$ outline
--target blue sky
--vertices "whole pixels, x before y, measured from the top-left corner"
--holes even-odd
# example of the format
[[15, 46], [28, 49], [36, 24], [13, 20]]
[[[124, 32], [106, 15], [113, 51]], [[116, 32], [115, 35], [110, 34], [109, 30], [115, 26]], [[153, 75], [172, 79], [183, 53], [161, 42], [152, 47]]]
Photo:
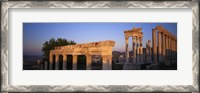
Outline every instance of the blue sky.
[[[125, 42], [124, 31], [132, 29], [134, 27], [139, 28], [137, 27], [142, 27], [143, 37], [143, 45], [145, 48], [147, 40], [152, 40], [152, 29], [159, 25], [163, 26], [165, 28], [170, 31], [170, 32], [176, 36], [177, 36], [177, 23], [126, 23], [121, 22], [117, 23], [112, 23], [108, 22], [102, 23], [97, 22], [97, 23], [92, 22], [88, 23], [80, 22], [78, 23], [23, 23], [23, 54], [28, 55], [42, 55], [42, 51], [41, 51], [43, 43], [46, 41], [48, 41], [52, 38], [64, 38], [66, 39], [75, 41], [77, 43], [81, 43], [94, 42], [106, 40], [112, 40], [116, 42], [115, 47], [114, 45], [113, 51], [119, 51], [124, 52], [125, 50]], [[132, 44], [132, 40], [130, 36], [129, 41], [129, 50], [131, 50]]]

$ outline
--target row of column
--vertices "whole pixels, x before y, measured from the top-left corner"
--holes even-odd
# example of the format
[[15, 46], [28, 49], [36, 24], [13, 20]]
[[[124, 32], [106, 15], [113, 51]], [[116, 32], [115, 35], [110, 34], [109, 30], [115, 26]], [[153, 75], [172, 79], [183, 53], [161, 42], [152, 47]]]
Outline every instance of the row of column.
[[[112, 70], [112, 56], [108, 55], [103, 55], [102, 58], [102, 65], [103, 63], [102, 68], [104, 70]], [[87, 70], [91, 70], [92, 64], [92, 55], [86, 55], [86, 68]], [[72, 55], [73, 70], [77, 70], [77, 59], [78, 55]], [[59, 54], [55, 55], [55, 70], [59, 70], [59, 55], [57, 55]], [[63, 55], [63, 70], [67, 70], [67, 55]], [[52, 70], [53, 68], [53, 55], [50, 55], [50, 60], [49, 69]]]
[[[166, 33], [159, 31], [158, 31], [157, 35], [158, 39], [156, 39], [156, 33], [157, 29], [153, 29], [152, 32], [152, 38], [153, 54], [153, 60], [156, 65], [159, 62], [164, 61], [162, 62], [171, 61], [172, 59], [172, 53], [176, 53], [177, 49], [177, 43], [176, 39], [175, 39], [171, 36]], [[157, 40], [157, 44], [156, 43]], [[156, 45], [158, 44], [158, 46]]]
[[[134, 36], [132, 36], [132, 42], [133, 56], [133, 62], [134, 64], [139, 63], [143, 63], [143, 50], [142, 41], [142, 37]], [[128, 44], [129, 40], [128, 42], [129, 38], [128, 36], [125, 36], [125, 49], [126, 47], [125, 51], [126, 49], [125, 55], [126, 53], [126, 63], [129, 63], [129, 53]]]

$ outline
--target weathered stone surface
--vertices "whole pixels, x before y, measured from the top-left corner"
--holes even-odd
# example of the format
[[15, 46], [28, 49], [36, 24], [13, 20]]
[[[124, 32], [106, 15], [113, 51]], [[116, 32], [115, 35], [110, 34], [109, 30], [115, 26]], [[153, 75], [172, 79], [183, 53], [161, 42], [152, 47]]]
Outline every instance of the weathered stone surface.
[[156, 29], [152, 29], [152, 42], [153, 52], [153, 56], [154, 64], [157, 64], [157, 51], [156, 38]]
[[161, 42], [162, 38], [161, 40], [161, 32], [159, 32], [157, 33], [158, 37], [158, 61], [160, 62], [162, 57], [161, 54], [162, 53]]
[[[155, 26], [157, 27], [152, 29], [152, 49], [151, 47], [151, 43], [150, 39], [146, 44], [146, 48], [144, 51], [145, 53], [143, 54], [143, 35], [142, 28], [136, 28], [134, 27], [133, 29], [124, 31], [125, 39], [125, 56], [126, 62], [124, 65], [124, 69], [134, 69], [139, 67], [131, 67], [128, 65], [133, 64], [141, 64], [150, 63], [157, 64], [160, 62], [171, 65], [172, 61], [176, 58], [177, 45], [177, 41], [176, 36], [175, 36], [167, 30], [161, 26]], [[55, 70], [59, 69], [59, 55], [63, 55], [63, 70], [68, 69], [66, 68], [67, 60], [67, 55], [72, 55], [73, 57], [73, 69], [76, 70], [77, 68], [77, 56], [80, 55], [86, 55], [86, 63], [87, 67], [85, 67], [89, 70], [91, 69], [92, 57], [90, 57], [94, 55], [98, 55], [102, 56], [102, 67], [104, 70], [108, 70], [112, 69], [112, 49], [115, 45], [115, 41], [107, 40], [105, 41], [95, 42], [80, 44], [55, 47], [55, 49], [50, 51], [50, 58], [49, 69], [52, 69], [53, 61], [53, 55], [56, 55], [55, 60]], [[129, 37], [132, 37], [132, 44], [133, 54], [131, 57], [134, 59], [129, 58], [129, 48], [128, 50], [129, 42]], [[129, 62], [129, 61], [133, 61], [134, 62]]]
[[129, 42], [128, 39], [130, 37], [132, 37], [132, 41], [133, 57], [133, 62], [131, 62], [135, 64], [139, 63], [143, 63], [143, 50], [142, 43], [143, 35], [142, 28], [136, 28], [134, 27], [133, 29], [124, 31], [125, 39], [125, 44], [126, 52], [125, 50], [126, 54], [125, 52], [126, 58], [126, 63], [124, 64], [124, 68], [122, 69], [131, 69], [128, 64], [129, 64], [129, 57], [128, 42]]
[[80, 55], [86, 55], [86, 61], [87, 67], [86, 67], [88, 70], [91, 69], [91, 56], [94, 55], [101, 55], [102, 57], [105, 61], [103, 61], [103, 68], [105, 70], [111, 70], [112, 68], [112, 48], [114, 47], [115, 43], [115, 41], [107, 40], [105, 41], [95, 42], [80, 44], [73, 45], [69, 45], [57, 47], [55, 47], [55, 49], [50, 51], [50, 63], [49, 68], [52, 69], [53, 57], [53, 55], [56, 55], [56, 67], [55, 65], [56, 70], [59, 69], [59, 55], [63, 55], [63, 69], [68, 69], [66, 68], [67, 60], [67, 55], [72, 55], [73, 57], [73, 70], [76, 70], [77, 68], [77, 56]]
[[140, 38], [144, 36], [143, 35], [142, 28], [137, 28], [133, 27], [133, 29], [124, 31], [125, 36], [131, 37], [132, 36], [136, 36]]
[[63, 55], [63, 70], [66, 70], [67, 68], [67, 55]]
[[[128, 59], [129, 59], [128, 42], [128, 37], [132, 36], [133, 52], [133, 63], [136, 64], [140, 64], [149, 63], [158, 64], [159, 62], [163, 62], [168, 65], [171, 63], [173, 58], [171, 57], [174, 56], [176, 56], [177, 45], [176, 40], [177, 42], [176, 36], [175, 36], [170, 32], [163, 27], [161, 26], [156, 26], [156, 28], [153, 28], [152, 31], [152, 50], [151, 47], [151, 41], [147, 40], [149, 41], [146, 43], [145, 61], [147, 62], [144, 62], [144, 57], [143, 53], [142, 40], [143, 37], [142, 28], [132, 28], [134, 29], [124, 31], [125, 38], [126, 56], [126, 62], [123, 69], [132, 69], [137, 67], [130, 66], [131, 64]], [[153, 57], [153, 61], [152, 59]], [[174, 52], [174, 55], [173, 54]]]
[[[157, 27], [152, 30], [152, 35], [153, 43], [152, 41], [153, 49], [153, 53], [154, 57], [153, 58], [153, 62], [156, 64], [159, 62], [163, 62], [168, 65], [170, 65], [172, 59], [171, 59], [172, 57], [172, 53], [170, 53], [174, 51], [176, 55], [176, 49], [177, 44], [176, 42], [177, 40], [176, 36], [175, 36], [169, 31], [164, 28], [165, 27], [159, 26], [155, 26]], [[156, 36], [156, 30], [158, 34], [158, 45], [156, 45], [156, 39], [157, 41], [155, 34]], [[158, 56], [158, 62], [157, 61], [157, 54]], [[158, 49], [158, 54], [157, 52]]]

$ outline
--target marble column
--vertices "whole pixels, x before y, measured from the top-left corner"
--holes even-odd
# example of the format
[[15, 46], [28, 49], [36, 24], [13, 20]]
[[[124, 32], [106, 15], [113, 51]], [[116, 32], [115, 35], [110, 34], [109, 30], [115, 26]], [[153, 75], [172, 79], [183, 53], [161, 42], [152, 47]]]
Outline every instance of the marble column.
[[73, 57], [73, 70], [77, 70], [77, 55], [72, 55]]
[[151, 46], [151, 42], [152, 41], [148, 40], [149, 52], [149, 61], [151, 64], [152, 60], [152, 51]]
[[133, 63], [136, 64], [136, 37], [134, 36], [132, 36], [132, 41], [133, 45], [132, 43], [133, 53]]
[[112, 56], [107, 55], [103, 55], [102, 58], [102, 62], [103, 66], [102, 64], [102, 70], [112, 70]]
[[172, 37], [171, 41], [172, 43], [171, 47], [172, 45], [171, 53], [172, 51], [172, 60], [173, 62], [174, 54], [174, 41]]
[[152, 39], [153, 51], [153, 60], [154, 64], [157, 64], [157, 51], [156, 38], [156, 29], [152, 29], [152, 37], [153, 41]]
[[173, 41], [174, 43], [173, 38], [171, 38], [171, 49], [173, 53], [174, 49], [173, 45], [175, 45], [173, 43]]
[[108, 69], [111, 70], [112, 70], [112, 55], [108, 56]]
[[49, 56], [49, 70], [53, 70], [53, 55], [51, 53]]
[[176, 52], [176, 40], [174, 38], [174, 52]]
[[63, 54], [63, 70], [67, 70], [67, 55]]
[[55, 70], [59, 70], [59, 55], [57, 53], [55, 60], [56, 58], [55, 63]]
[[140, 52], [140, 48], [139, 43], [140, 45], [139, 41], [139, 37], [136, 38], [137, 49], [137, 53], [136, 58], [137, 56], [137, 63], [136, 61], [137, 65], [140, 61], [140, 55], [139, 57]]
[[173, 38], [173, 51], [175, 51], [175, 40]]
[[91, 70], [92, 68], [92, 56], [90, 55], [86, 55], [86, 68], [87, 70]]
[[143, 49], [142, 40], [142, 36], [140, 39], [140, 61], [143, 65]]
[[149, 63], [149, 49], [148, 42], [146, 42], [146, 53], [145, 55], [146, 59], [145, 57], [146, 61], [145, 59], [146, 63]]
[[166, 44], [165, 52], [166, 50], [165, 54], [166, 52], [166, 58], [165, 56], [166, 60], [165, 58], [166, 62], [168, 62], [168, 54], [169, 56], [168, 51], [168, 35], [165, 36], [166, 38], [165, 42]]
[[175, 50], [177, 53], [177, 40], [175, 40]]
[[171, 50], [172, 46], [171, 47], [172, 43], [171, 40], [171, 36], [169, 36], [169, 62], [171, 65], [172, 59], [172, 54]]
[[176, 42], [174, 38], [174, 51], [176, 51]]
[[173, 55], [175, 52], [175, 40], [173, 38]]
[[162, 54], [163, 58], [162, 56], [163, 63], [165, 60], [165, 51], [166, 53], [165, 48], [165, 35], [166, 34], [162, 33]]
[[158, 31], [158, 62], [161, 62], [162, 58], [161, 60], [162, 56], [162, 52], [161, 45], [161, 39], [162, 41], [161, 37], [161, 33], [162, 32]]
[[174, 38], [174, 50], [176, 53], [176, 40]]
[[126, 54], [126, 63], [129, 63], [129, 56], [128, 43], [128, 38], [130, 37], [126, 36], [125, 37], [125, 42]]

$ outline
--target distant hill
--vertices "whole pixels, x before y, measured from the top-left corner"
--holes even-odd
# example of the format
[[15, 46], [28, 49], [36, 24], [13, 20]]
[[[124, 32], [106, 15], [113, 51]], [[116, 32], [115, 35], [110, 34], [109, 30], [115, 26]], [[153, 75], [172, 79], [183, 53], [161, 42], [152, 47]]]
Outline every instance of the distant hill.
[[25, 63], [30, 62], [36, 62], [37, 60], [41, 60], [42, 58], [42, 56], [37, 56], [27, 55], [23, 55], [23, 60]]
[[42, 56], [37, 56], [27, 55], [23, 55], [23, 70], [34, 70], [35, 69], [34, 66], [37, 65], [37, 60], [42, 60]]
[[123, 54], [123, 52], [115, 51], [114, 52], [113, 50], [112, 55], [117, 56], [121, 56], [119, 55]]
[[[125, 61], [125, 52], [113, 51], [112, 54], [112, 59], [114, 62], [119, 61], [121, 60], [122, 61], [126, 62]], [[129, 51], [129, 58], [130, 60], [129, 61], [133, 60], [131, 58], [132, 54], [133, 56], [133, 51]], [[121, 59], [120, 57], [121, 55], [122, 56]], [[120, 58], [120, 59], [120, 60], [118, 59]]]
[[[113, 57], [119, 57], [121, 55], [125, 56], [125, 52], [115, 51], [113, 51], [112, 54]], [[129, 51], [129, 55], [132, 56], [133, 55], [133, 51]]]

